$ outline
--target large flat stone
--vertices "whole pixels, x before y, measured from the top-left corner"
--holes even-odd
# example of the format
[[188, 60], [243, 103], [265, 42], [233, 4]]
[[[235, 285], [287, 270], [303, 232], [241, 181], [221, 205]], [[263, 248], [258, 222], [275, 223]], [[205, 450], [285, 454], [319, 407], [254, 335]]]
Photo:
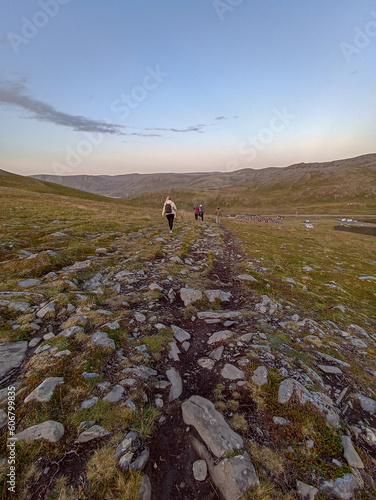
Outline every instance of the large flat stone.
[[228, 363], [227, 362], [221, 371], [221, 373], [222, 377], [229, 380], [234, 380], [245, 379], [245, 375], [243, 371], [239, 369], [235, 366]]
[[92, 440], [101, 438], [106, 437], [110, 435], [110, 432], [98, 425], [93, 425], [93, 426], [81, 433], [77, 441], [81, 443], [92, 441]]
[[198, 320], [199, 319], [204, 319], [202, 320], [209, 319], [242, 319], [243, 315], [242, 315], [241, 311], [219, 311], [221, 312], [215, 311], [202, 311], [197, 313]]
[[355, 449], [353, 445], [350, 437], [342, 434], [341, 438], [341, 442], [344, 449], [344, 456], [349, 466], [351, 467], [363, 469], [364, 465], [361, 459]]
[[358, 393], [357, 396], [360, 402], [362, 409], [367, 412], [372, 414], [376, 413], [376, 400], [373, 399], [363, 395], [363, 394]]
[[92, 345], [94, 345], [107, 348], [108, 347], [114, 349], [115, 349], [115, 344], [114, 340], [110, 339], [107, 334], [106, 332], [102, 332], [98, 331], [98, 332], [94, 333], [91, 341]]
[[173, 334], [176, 340], [180, 342], [183, 342], [188, 340], [192, 337], [191, 336], [188, 332], [181, 328], [175, 325], [171, 325], [172, 331], [173, 329]]
[[221, 302], [225, 302], [230, 300], [231, 296], [231, 292], [227, 292], [220, 290], [205, 290], [204, 293], [210, 302], [215, 302], [218, 298]]
[[28, 344], [28, 341], [21, 341], [19, 342], [12, 342], [0, 343], [0, 380], [9, 372], [13, 369], [19, 367], [23, 361], [25, 357]]
[[212, 480], [224, 500], [240, 500], [245, 493], [258, 486], [259, 481], [254, 467], [247, 452], [230, 458], [223, 459], [216, 465], [210, 454], [204, 445], [199, 441], [192, 437], [191, 439], [192, 445], [199, 457], [206, 462]]
[[49, 402], [52, 396], [57, 385], [60, 385], [64, 383], [64, 378], [60, 377], [49, 377], [43, 381], [40, 385], [25, 398], [24, 402], [27, 403], [31, 401], [44, 402]]
[[171, 386], [169, 396], [169, 400], [170, 402], [179, 398], [182, 392], [183, 388], [183, 384], [182, 379], [179, 373], [176, 369], [173, 367], [166, 371], [166, 375], [171, 384]]
[[180, 295], [181, 299], [186, 307], [192, 303], [202, 299], [202, 293], [201, 291], [190, 288], [184, 288], [180, 289]]
[[326, 481], [322, 484], [320, 488], [322, 491], [326, 491], [335, 495], [335, 497], [339, 498], [343, 500], [352, 500], [355, 490], [359, 489], [359, 485], [355, 475], [348, 473], [341, 478], [337, 478], [335, 481], [331, 480]]
[[44, 422], [40, 424], [35, 425], [19, 433], [14, 436], [17, 440], [29, 441], [33, 441], [41, 439], [54, 443], [61, 439], [64, 434], [64, 428], [62, 424], [55, 421], [50, 420]]
[[238, 450], [242, 449], [244, 445], [243, 440], [240, 435], [233, 431], [224, 419], [223, 415], [216, 410], [213, 403], [206, 399], [198, 395], [194, 395], [182, 404], [182, 413], [185, 424], [194, 426], [197, 431], [212, 453], [218, 458], [222, 457], [229, 451]]
[[221, 342], [225, 341], [234, 335], [233, 334], [230, 330], [222, 330], [216, 332], [212, 334], [208, 340], [208, 345], [212, 345]]
[[121, 385], [115, 385], [112, 389], [103, 399], [110, 402], [110, 403], [114, 403], [119, 402], [122, 398], [124, 394], [125, 390]]

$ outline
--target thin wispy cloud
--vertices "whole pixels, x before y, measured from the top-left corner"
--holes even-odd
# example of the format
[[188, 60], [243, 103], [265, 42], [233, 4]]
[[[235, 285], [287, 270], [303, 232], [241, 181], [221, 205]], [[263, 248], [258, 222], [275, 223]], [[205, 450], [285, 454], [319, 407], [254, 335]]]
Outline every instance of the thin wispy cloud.
[[133, 132], [134, 133], [124, 133], [121, 135], [130, 136], [147, 137], [162, 137], [162, 135], [160, 134], [154, 134]]
[[34, 98], [29, 95], [26, 87], [23, 83], [4, 80], [0, 84], [0, 105], [27, 111], [29, 119], [33, 119], [44, 122], [49, 122], [59, 126], [67, 127], [80, 132], [88, 132], [118, 135], [123, 135], [123, 126], [99, 120], [96, 120], [82, 116], [69, 114], [58, 110], [51, 105]]
[[192, 132], [203, 133], [205, 125], [203, 124], [197, 124], [199, 125], [190, 126], [183, 129], [173, 128], [145, 128], [145, 130], [150, 130], [163, 131], [179, 133], [188, 133]]
[[[144, 137], [164, 137], [163, 132], [182, 133], [180, 134], [193, 133], [205, 133], [206, 127], [210, 126], [203, 123], [188, 126], [184, 128], [168, 127], [134, 127], [106, 122], [102, 120], [96, 120], [82, 116], [69, 114], [59, 110], [49, 104], [35, 98], [30, 95], [26, 85], [26, 81], [12, 81], [3, 79], [0, 83], [0, 105], [28, 112], [26, 118], [51, 123], [57, 126], [62, 126], [70, 128], [75, 131], [127, 136]], [[229, 119], [228, 117], [222, 116], [215, 118], [216, 121]], [[124, 129], [133, 129], [140, 130], [140, 132], [125, 132]]]

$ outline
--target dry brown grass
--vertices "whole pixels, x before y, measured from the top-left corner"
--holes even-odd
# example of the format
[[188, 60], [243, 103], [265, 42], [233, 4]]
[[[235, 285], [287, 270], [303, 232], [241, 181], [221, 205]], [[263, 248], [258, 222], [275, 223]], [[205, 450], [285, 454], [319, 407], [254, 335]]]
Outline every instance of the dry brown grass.
[[117, 462], [114, 457], [114, 447], [106, 446], [94, 451], [94, 453], [88, 462], [86, 470], [86, 475], [89, 482], [91, 498], [97, 500], [105, 498], [109, 500], [134, 500], [139, 497], [137, 496], [141, 481], [141, 473], [135, 472], [123, 473], [117, 467]]
[[236, 413], [236, 414], [233, 415], [232, 420], [232, 427], [237, 430], [244, 431], [242, 432], [247, 432], [248, 428], [248, 424], [244, 416], [244, 415]]
[[277, 476], [284, 472], [284, 466], [283, 459], [280, 452], [276, 452], [265, 446], [261, 446], [254, 442], [251, 441], [247, 443], [246, 447], [249, 451], [251, 453], [252, 461], [256, 463], [260, 466], [264, 468], [272, 476]]

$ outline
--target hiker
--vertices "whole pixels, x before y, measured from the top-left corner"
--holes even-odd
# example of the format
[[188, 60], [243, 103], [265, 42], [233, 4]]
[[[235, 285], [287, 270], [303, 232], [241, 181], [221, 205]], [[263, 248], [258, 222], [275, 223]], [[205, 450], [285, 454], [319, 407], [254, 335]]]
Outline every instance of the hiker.
[[204, 209], [203, 205], [199, 205], [199, 215], [201, 218], [201, 222], [203, 222], [204, 210]]
[[171, 234], [173, 228], [174, 218], [176, 214], [177, 210], [177, 208], [175, 204], [171, 199], [169, 196], [167, 196], [163, 206], [162, 213], [162, 218], [165, 214], [166, 216], [168, 221], [170, 232]]
[[196, 204], [195, 208], [194, 206], [194, 211], [195, 219], [197, 222], [199, 214], [200, 210], [199, 206]]
[[215, 213], [216, 217], [216, 222], [219, 226], [220, 224], [220, 218], [222, 215], [222, 213], [219, 206], [218, 206]]

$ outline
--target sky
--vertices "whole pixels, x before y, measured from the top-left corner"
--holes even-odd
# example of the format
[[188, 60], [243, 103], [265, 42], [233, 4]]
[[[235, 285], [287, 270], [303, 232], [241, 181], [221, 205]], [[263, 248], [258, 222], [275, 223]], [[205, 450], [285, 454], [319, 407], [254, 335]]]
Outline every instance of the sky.
[[0, 168], [17, 174], [110, 175], [134, 173], [218, 171], [228, 172], [244, 168], [257, 169], [305, 162], [328, 161], [376, 152], [376, 0], [364, 0], [91, 0], [0, 0]]

